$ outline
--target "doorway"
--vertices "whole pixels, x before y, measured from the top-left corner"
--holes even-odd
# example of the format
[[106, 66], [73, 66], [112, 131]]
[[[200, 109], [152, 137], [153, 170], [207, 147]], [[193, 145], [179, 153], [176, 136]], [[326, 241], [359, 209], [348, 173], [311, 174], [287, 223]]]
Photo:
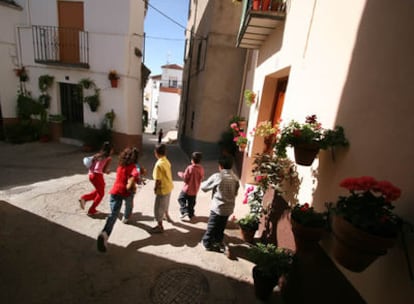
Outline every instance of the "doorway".
[[83, 107], [83, 103], [82, 88], [75, 84], [60, 83], [60, 90], [61, 108], [62, 114], [65, 118], [62, 125], [63, 129], [63, 137], [76, 139], [80, 140], [80, 139], [84, 125]]
[[58, 9], [59, 31], [59, 42], [60, 48], [59, 53], [60, 57], [60, 61], [64, 63], [73, 64], [80, 63], [80, 51], [79, 42], [80, 40], [79, 33], [84, 30], [84, 19], [83, 2], [62, 1], [58, 1]]

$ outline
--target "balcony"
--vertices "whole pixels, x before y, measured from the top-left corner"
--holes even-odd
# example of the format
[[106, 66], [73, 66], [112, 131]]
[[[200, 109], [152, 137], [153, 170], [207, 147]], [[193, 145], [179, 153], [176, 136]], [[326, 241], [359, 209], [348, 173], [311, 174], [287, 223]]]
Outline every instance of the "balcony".
[[269, 35], [278, 27], [284, 24], [286, 16], [286, 2], [282, 0], [281, 1], [251, 0], [243, 0], [243, 9], [240, 27], [237, 40], [237, 47], [242, 48], [258, 49], [266, 40]]
[[36, 63], [65, 66], [69, 66], [85, 68], [89, 68], [89, 47], [88, 32], [74, 29], [50, 26], [33, 26], [32, 28], [34, 55], [34, 59]]

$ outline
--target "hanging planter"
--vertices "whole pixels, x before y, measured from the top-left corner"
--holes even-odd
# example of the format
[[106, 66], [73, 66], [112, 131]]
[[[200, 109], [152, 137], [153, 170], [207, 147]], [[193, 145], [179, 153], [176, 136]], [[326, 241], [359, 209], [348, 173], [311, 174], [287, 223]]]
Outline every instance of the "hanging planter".
[[339, 146], [345, 147], [349, 145], [349, 143], [345, 136], [343, 127], [337, 125], [333, 130], [323, 128], [320, 122], [318, 122], [316, 115], [311, 115], [306, 117], [305, 123], [300, 123], [294, 120], [291, 121], [282, 128], [275, 145], [276, 152], [279, 157], [287, 157], [286, 149], [290, 146], [294, 148], [295, 159], [297, 164], [305, 166], [310, 166], [318, 153], [320, 149], [332, 149]]
[[335, 260], [344, 267], [354, 272], [360, 272], [364, 270], [379, 257], [386, 254], [389, 249], [394, 246], [402, 223], [402, 219], [392, 212], [393, 206], [391, 202], [399, 198], [401, 194], [401, 190], [387, 181], [378, 181], [368, 175], [356, 178], [346, 178], [339, 184], [350, 191], [350, 196], [340, 196], [334, 208], [331, 203], [328, 205], [332, 212], [333, 253]]
[[84, 103], [85, 102], [89, 105], [90, 109], [92, 112], [96, 112], [98, 107], [100, 105], [99, 96], [99, 95], [96, 91], [96, 94], [88, 96], [87, 95], [84, 99]]
[[334, 216], [332, 220], [332, 231], [334, 236], [333, 247], [333, 256], [338, 263], [349, 270], [356, 272], [361, 272], [374, 262], [379, 257], [386, 254], [388, 249], [392, 248], [396, 242], [396, 238], [387, 238], [371, 235], [357, 228], [340, 216]]
[[118, 79], [111, 79], [110, 81], [112, 89], [113, 88], [117, 88], [118, 86]]
[[320, 149], [319, 150], [319, 145], [316, 143], [300, 143], [295, 145], [294, 146], [294, 150], [295, 162], [300, 165], [306, 166], [310, 166], [313, 162], [317, 155]]
[[108, 78], [110, 81], [112, 89], [113, 88], [117, 88], [118, 86], [118, 81], [120, 77], [119, 76], [116, 71], [117, 70], [111, 70], [108, 74]]

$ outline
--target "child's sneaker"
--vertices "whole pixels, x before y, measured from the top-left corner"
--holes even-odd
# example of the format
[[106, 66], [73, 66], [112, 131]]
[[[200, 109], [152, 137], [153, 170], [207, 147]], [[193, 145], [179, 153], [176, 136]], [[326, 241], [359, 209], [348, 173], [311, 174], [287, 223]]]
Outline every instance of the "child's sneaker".
[[151, 229], [151, 233], [163, 233], [164, 231], [163, 227], [157, 226], [152, 228]]
[[83, 211], [85, 208], [86, 201], [85, 200], [81, 198], [82, 199], [79, 199], [80, 206]]
[[108, 234], [104, 231], [102, 231], [99, 235], [97, 241], [97, 247], [98, 251], [102, 252], [106, 252], [107, 248], [107, 246]]

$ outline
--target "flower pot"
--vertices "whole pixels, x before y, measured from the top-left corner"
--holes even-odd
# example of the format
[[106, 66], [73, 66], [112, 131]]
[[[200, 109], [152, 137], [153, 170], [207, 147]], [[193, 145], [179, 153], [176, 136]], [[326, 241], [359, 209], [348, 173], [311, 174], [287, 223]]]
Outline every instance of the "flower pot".
[[262, 11], [266, 11], [270, 10], [270, 1], [272, 0], [262, 0]]
[[52, 141], [59, 141], [59, 140], [63, 135], [63, 127], [61, 122], [51, 122], [50, 125], [50, 129], [51, 137]]
[[240, 227], [241, 236], [244, 241], [249, 243], [253, 243], [254, 241], [254, 237], [257, 230], [245, 229], [244, 229]]
[[317, 155], [319, 151], [319, 146], [315, 143], [311, 143], [309, 144], [297, 144], [294, 146], [294, 150], [295, 162], [300, 165], [306, 166], [310, 166], [313, 162]]
[[301, 224], [292, 219], [291, 222], [292, 226], [292, 230], [294, 237], [297, 252], [307, 252], [312, 251], [316, 249], [319, 241], [320, 241], [325, 230], [321, 227], [308, 227]]
[[260, 5], [260, 1], [262, 0], [253, 0], [252, 9], [255, 10], [259, 10]]
[[266, 153], [271, 153], [273, 150], [276, 139], [276, 137], [274, 135], [264, 136], [264, 141], [265, 147], [263, 152]]
[[112, 79], [110, 80], [111, 84], [112, 89], [113, 88], [117, 88], [118, 86], [118, 79]]
[[360, 272], [364, 270], [379, 257], [386, 254], [388, 249], [394, 246], [396, 239], [394, 238], [386, 238], [372, 235], [355, 227], [349, 222], [342, 217], [334, 215], [332, 221], [332, 231], [334, 236], [333, 245], [333, 256], [338, 263], [349, 270], [356, 272]]
[[240, 152], [244, 152], [246, 148], [247, 145], [245, 144], [240, 144], [239, 146], [239, 150]]
[[263, 274], [257, 266], [254, 266], [252, 271], [254, 282], [255, 294], [258, 299], [265, 301], [271, 296], [273, 289], [278, 283], [279, 277], [275, 275], [275, 276], [270, 277], [266, 275]]
[[240, 129], [244, 131], [245, 130], [246, 130], [247, 125], [247, 121], [243, 120], [242, 120], [237, 123], [239, 128]]

